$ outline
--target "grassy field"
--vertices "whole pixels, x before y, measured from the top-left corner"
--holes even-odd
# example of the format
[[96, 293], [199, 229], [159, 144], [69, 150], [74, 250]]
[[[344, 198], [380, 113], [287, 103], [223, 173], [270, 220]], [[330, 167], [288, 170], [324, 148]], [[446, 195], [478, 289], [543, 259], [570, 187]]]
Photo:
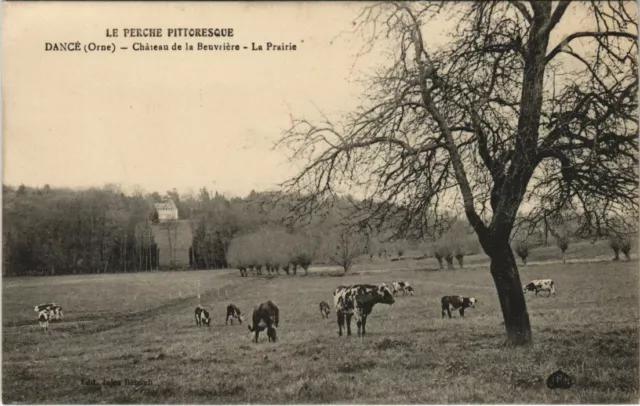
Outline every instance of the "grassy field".
[[[237, 271], [207, 271], [3, 279], [3, 402], [8, 403], [466, 403], [638, 403], [639, 345], [638, 261], [557, 264], [558, 253], [532, 255], [530, 266], [520, 268], [523, 281], [536, 278], [554, 278], [557, 288], [557, 297], [527, 297], [535, 344], [528, 349], [506, 347], [499, 306], [485, 257], [469, 258], [465, 270], [432, 272], [435, 260], [363, 263], [344, 277], [331, 277], [329, 272], [317, 269], [306, 276], [281, 276], [273, 278], [239, 278]], [[332, 291], [339, 284], [392, 282], [407, 279], [417, 290], [416, 297], [399, 297], [393, 306], [377, 305], [368, 321], [366, 338], [338, 336], [334, 313], [328, 321], [323, 321], [317, 305], [322, 299], [332, 303]], [[253, 306], [269, 298], [280, 306], [281, 320], [278, 343], [252, 342], [245, 325], [224, 326], [225, 306], [233, 302], [249, 315]], [[478, 308], [467, 310], [465, 319], [440, 319], [439, 297], [448, 294], [471, 295], [479, 299]], [[52, 333], [47, 337], [37, 326], [33, 304], [54, 300], [65, 308], [65, 321], [52, 324]], [[559, 367], [573, 376], [575, 384], [570, 390], [547, 390], [544, 379]], [[203, 304], [210, 308], [213, 319], [211, 328], [196, 328], [193, 316], [199, 279]], [[610, 253], [587, 246], [583, 248], [595, 258], [611, 259]], [[124, 379], [150, 381], [150, 385], [124, 385]], [[123, 381], [121, 385], [102, 385], [103, 380]], [[94, 379], [98, 385], [83, 384], [86, 379]]]

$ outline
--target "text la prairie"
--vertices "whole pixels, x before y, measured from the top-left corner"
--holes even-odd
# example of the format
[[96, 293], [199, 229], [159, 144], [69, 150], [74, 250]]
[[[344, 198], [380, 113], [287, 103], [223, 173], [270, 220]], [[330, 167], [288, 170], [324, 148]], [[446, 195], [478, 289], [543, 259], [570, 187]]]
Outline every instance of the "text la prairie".
[[[297, 49], [296, 45], [291, 43], [287, 44], [282, 43], [281, 45], [270, 43], [272, 42], [267, 42], [266, 45], [266, 50], [269, 51], [293, 51], [297, 50]], [[263, 49], [262, 45], [256, 45], [256, 43], [252, 42], [252, 51], [262, 51]]]

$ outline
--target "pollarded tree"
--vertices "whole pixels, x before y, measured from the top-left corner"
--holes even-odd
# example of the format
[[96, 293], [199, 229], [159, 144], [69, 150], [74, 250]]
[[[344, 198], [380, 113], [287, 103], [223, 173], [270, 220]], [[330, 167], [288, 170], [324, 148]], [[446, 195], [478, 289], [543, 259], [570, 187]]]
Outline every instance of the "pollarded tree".
[[329, 233], [325, 238], [325, 244], [326, 256], [331, 263], [342, 267], [345, 273], [351, 268], [357, 258], [361, 255], [365, 253], [365, 237], [353, 230], [347, 229], [335, 230]]
[[568, 249], [570, 241], [570, 235], [576, 232], [572, 230], [570, 222], [567, 220], [561, 220], [557, 219], [561, 216], [556, 216], [556, 224], [552, 226], [546, 218], [544, 221], [547, 228], [556, 240], [557, 247], [561, 250], [562, 254], [563, 263], [566, 263], [566, 250]]
[[562, 257], [563, 263], [566, 263], [566, 250], [568, 249], [569, 245], [569, 236], [566, 234], [558, 234], [557, 240], [557, 244], [558, 248], [562, 251]]
[[528, 241], [523, 239], [521, 240], [517, 240], [513, 245], [513, 249], [519, 257], [521, 257], [523, 263], [526, 267], [527, 256], [528, 258], [530, 251], [530, 245]]
[[638, 234], [638, 219], [632, 215], [624, 213], [617, 216], [611, 216], [607, 219], [609, 224], [611, 225], [610, 230], [609, 243], [615, 254], [613, 261], [618, 261], [620, 251], [622, 251], [628, 261], [630, 258], [630, 251], [635, 242], [635, 238]]
[[236, 236], [231, 242], [228, 251], [228, 260], [230, 265], [236, 268], [240, 271], [240, 275], [244, 277], [248, 276], [247, 269], [250, 263], [249, 257], [248, 246], [248, 235]]
[[444, 259], [447, 264], [447, 269], [453, 270], [454, 268], [453, 261], [454, 255], [449, 245], [446, 241], [442, 240], [436, 242], [434, 254], [435, 258], [438, 260], [440, 269], [444, 269], [442, 260]]
[[[473, 238], [472, 229], [470, 231], [468, 223], [461, 221], [455, 221], [437, 243], [441, 246], [445, 246], [452, 258], [456, 258], [461, 269], [463, 265], [464, 256], [468, 255], [477, 254], [479, 250], [477, 238]], [[450, 269], [453, 269], [453, 263], [450, 264]], [[444, 257], [447, 257], [445, 253]]]
[[296, 267], [301, 265], [306, 275], [308, 272], [309, 266], [316, 260], [321, 243], [320, 240], [320, 236], [312, 230], [303, 230], [305, 229], [297, 231], [294, 235], [294, 244], [291, 252], [292, 256], [290, 261], [293, 269], [293, 274], [297, 274]]
[[444, 269], [443, 265], [443, 261], [444, 257], [443, 254], [439, 248], [441, 247], [435, 246], [433, 248], [434, 256], [438, 262], [439, 266], [439, 269], [442, 270]]
[[631, 260], [630, 259], [631, 243], [631, 239], [627, 236], [614, 236], [609, 238], [609, 243], [610, 247], [614, 250], [614, 255], [613, 261], [619, 261], [619, 254], [621, 250], [625, 256], [627, 261]]
[[[308, 160], [304, 168], [282, 187], [306, 197], [296, 206], [295, 216], [328, 201], [341, 187], [361, 190], [365, 196], [357, 221], [392, 226], [399, 233], [421, 233], [445, 205], [461, 207], [491, 262], [490, 269], [499, 297], [509, 344], [527, 345], [532, 342], [530, 321], [515, 259], [508, 240], [524, 200], [535, 203], [529, 214], [534, 221], [551, 212], [571, 207], [582, 213], [584, 227], [597, 226], [608, 211], [625, 209], [637, 212], [638, 181], [637, 100], [637, 15], [634, 2], [581, 2], [503, 1], [418, 3], [388, 2], [367, 6], [354, 27], [366, 36], [370, 53], [384, 46], [386, 66], [381, 66], [366, 88], [365, 104], [339, 123], [298, 120], [279, 142], [291, 149], [295, 158]], [[442, 32], [442, 16], [455, 23], [447, 43], [437, 46], [430, 42], [436, 33], [428, 31], [431, 26]]]

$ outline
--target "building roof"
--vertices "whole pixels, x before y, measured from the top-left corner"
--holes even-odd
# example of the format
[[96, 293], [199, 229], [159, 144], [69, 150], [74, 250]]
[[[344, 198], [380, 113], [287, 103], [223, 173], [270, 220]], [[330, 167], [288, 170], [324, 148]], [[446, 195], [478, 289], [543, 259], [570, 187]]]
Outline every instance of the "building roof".
[[172, 199], [168, 199], [160, 203], [155, 203], [154, 205], [156, 209], [173, 209], [177, 210], [177, 206], [175, 204]]

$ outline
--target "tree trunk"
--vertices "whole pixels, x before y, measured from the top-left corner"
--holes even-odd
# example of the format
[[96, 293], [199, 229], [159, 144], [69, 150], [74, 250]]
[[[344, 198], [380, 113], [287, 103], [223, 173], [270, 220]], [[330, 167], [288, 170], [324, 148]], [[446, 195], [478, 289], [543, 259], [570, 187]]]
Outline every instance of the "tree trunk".
[[440, 255], [436, 254], [435, 257], [437, 260], [439, 264], [439, 269], [442, 270], [444, 269], [443, 263], [443, 259]]
[[490, 253], [491, 263], [490, 268], [498, 294], [502, 311], [509, 344], [519, 346], [528, 345], [532, 344], [531, 326], [525, 300], [522, 286], [518, 272], [515, 258], [508, 243], [508, 238], [505, 238], [503, 242]]
[[450, 270], [455, 270], [453, 263], [453, 257], [451, 256], [446, 256], [445, 259], [447, 263], [447, 268]]
[[463, 269], [463, 258], [465, 258], [461, 255], [457, 255], [459, 256], [456, 256], [457, 261], [458, 260], [460, 268]]
[[127, 237], [128, 235], [126, 230], [125, 229], [124, 242], [124, 271], [126, 274], [127, 270]]
[[110, 255], [108, 254], [107, 253], [105, 265], [103, 272], [103, 273], [107, 273], [109, 263], [109, 259]]

